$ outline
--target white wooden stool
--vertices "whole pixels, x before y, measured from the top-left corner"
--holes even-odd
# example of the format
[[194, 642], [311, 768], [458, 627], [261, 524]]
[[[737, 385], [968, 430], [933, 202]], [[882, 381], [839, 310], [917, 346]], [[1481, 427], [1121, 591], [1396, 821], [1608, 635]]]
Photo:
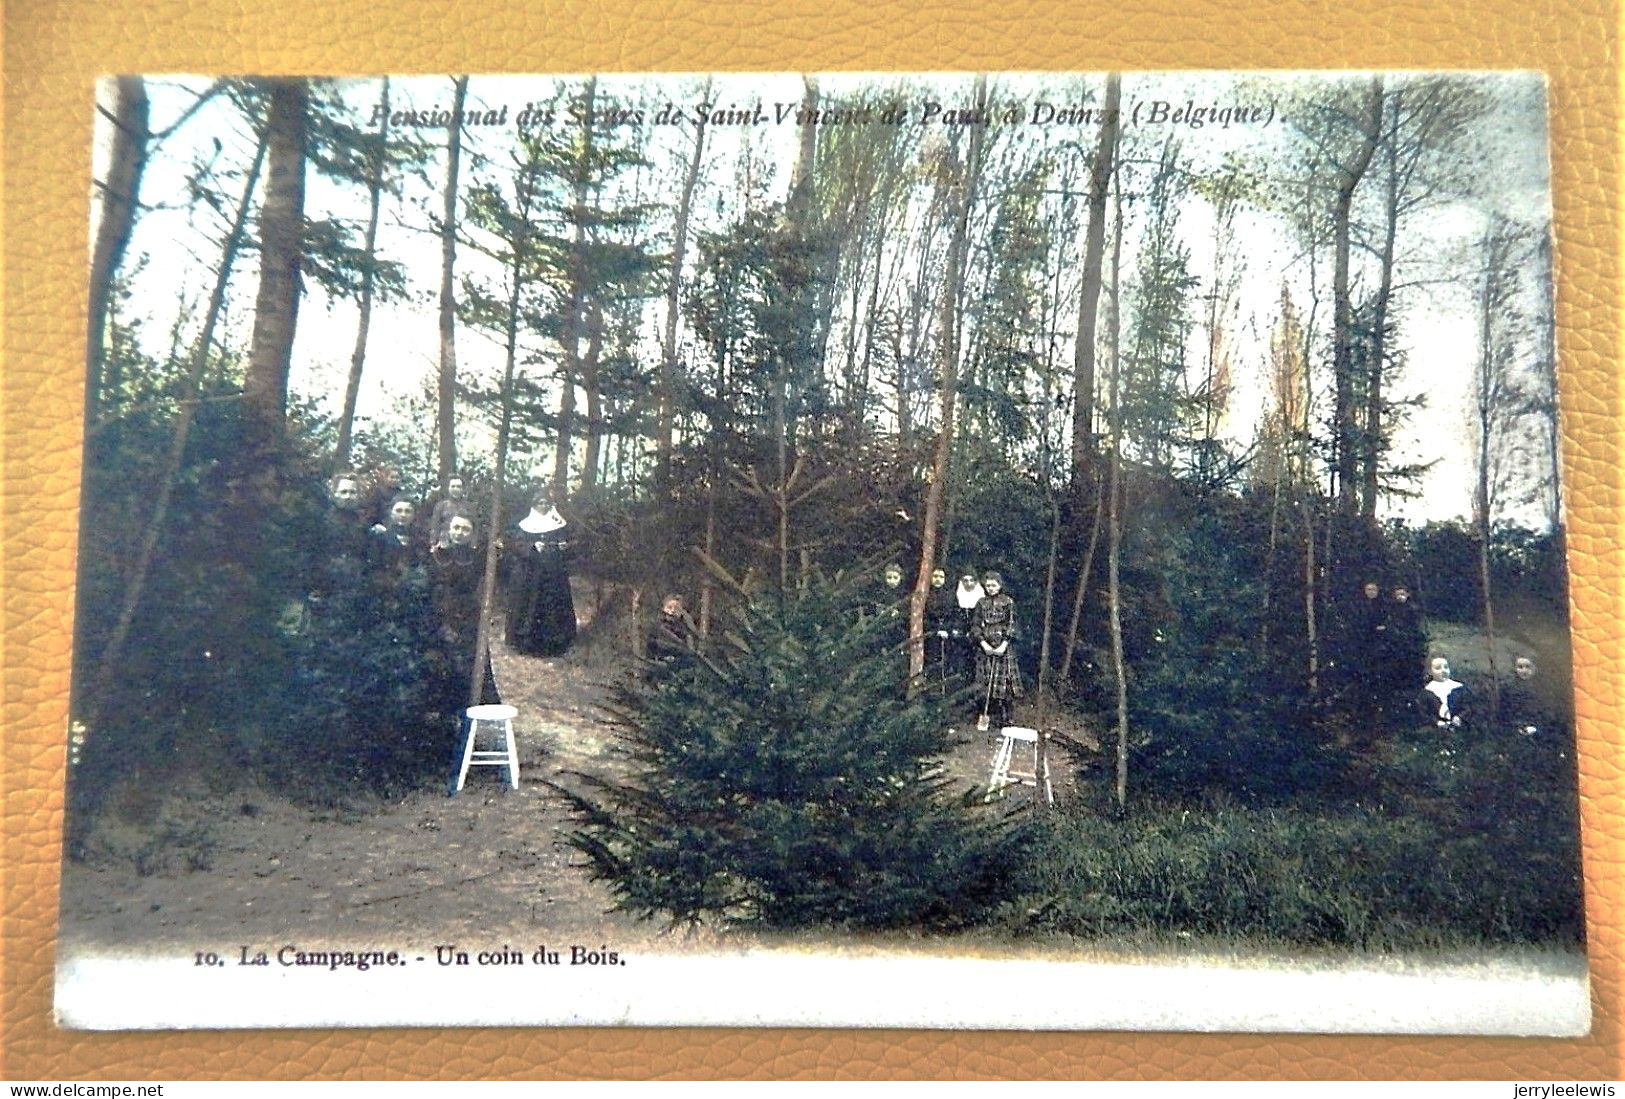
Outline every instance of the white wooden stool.
[[[1042, 733], [1030, 727], [1006, 726], [1001, 729], [1001, 739], [994, 756], [987, 795], [988, 799], [1008, 785], [1030, 785], [1037, 789], [1041, 772], [1043, 789], [1048, 803], [1053, 804], [1054, 799], [1050, 776], [1047, 753], [1041, 755], [1040, 742]], [[1017, 743], [1032, 745], [1032, 771], [1014, 771], [1010, 769]]]
[[[468, 721], [468, 730], [459, 771], [453, 792], [462, 791], [470, 766], [507, 766], [510, 787], [519, 788], [519, 769], [512, 720], [518, 714], [515, 707], [502, 704], [487, 704], [466, 708], [465, 715]], [[503, 736], [503, 747], [499, 750], [476, 750], [476, 741], [482, 725], [494, 726]]]

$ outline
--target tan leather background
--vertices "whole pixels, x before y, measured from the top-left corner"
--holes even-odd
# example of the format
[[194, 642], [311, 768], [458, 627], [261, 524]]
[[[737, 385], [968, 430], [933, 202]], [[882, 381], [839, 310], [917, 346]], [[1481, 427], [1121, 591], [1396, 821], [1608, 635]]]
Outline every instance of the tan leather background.
[[[870, 0], [802, 0], [774, 5], [703, 0], [535, 0], [514, 13], [480, 0], [154, 0], [125, 4], [75, 0], [5, 0], [4, 128], [4, 762], [3, 1077], [11, 1080], [338, 1077], [1224, 1077], [1619, 1078], [1622, 774], [1619, 731], [1621, 618], [1619, 40], [1618, 6], [1603, 0], [1280, 2], [1241, 13], [1223, 0], [1113, 0], [1109, 3], [952, 0], [907, 5]], [[1583, 1041], [815, 1031], [386, 1031], [92, 1035], [57, 1031], [50, 1020], [79, 454], [91, 86], [98, 73], [179, 71], [325, 73], [756, 69], [1015, 68], [1532, 68], [1550, 73], [1566, 438], [1595, 1024]]]

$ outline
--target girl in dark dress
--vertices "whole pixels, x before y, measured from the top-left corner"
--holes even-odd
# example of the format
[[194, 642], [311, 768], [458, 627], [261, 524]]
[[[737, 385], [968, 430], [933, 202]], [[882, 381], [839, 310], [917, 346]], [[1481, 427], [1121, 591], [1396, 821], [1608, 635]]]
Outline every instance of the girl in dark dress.
[[446, 496], [438, 501], [433, 508], [429, 525], [429, 543], [431, 548], [449, 545], [449, 525], [452, 518], [458, 515], [466, 516], [472, 520], [476, 518], [471, 503], [466, 497], [465, 482], [460, 476], [453, 476], [448, 479]]
[[1515, 735], [1509, 739], [1507, 750], [1527, 789], [1554, 791], [1572, 787], [1574, 772], [1571, 756], [1573, 740], [1559, 711], [1537, 686], [1537, 667], [1532, 656], [1522, 655], [1515, 658], [1513, 680], [1501, 691], [1500, 716], [1503, 726]]
[[1515, 657], [1513, 681], [1501, 692], [1501, 716], [1512, 731], [1522, 736], [1537, 736], [1553, 733], [1556, 723], [1534, 686], [1537, 670], [1533, 657], [1524, 655]]
[[[1340, 612], [1340, 620], [1333, 635], [1333, 658], [1327, 674], [1335, 693], [1343, 698], [1356, 727], [1364, 735], [1368, 735], [1377, 722], [1380, 700], [1386, 689], [1380, 681], [1380, 655], [1385, 613], [1381, 585], [1373, 579], [1367, 579]], [[1405, 687], [1414, 684], [1414, 669]]]
[[972, 610], [970, 633], [977, 645], [976, 688], [983, 710], [1001, 727], [1009, 724], [1014, 700], [1022, 695], [1020, 675], [1012, 645], [1016, 632], [1013, 601], [1003, 590], [1001, 576], [994, 571], [983, 576], [982, 587], [986, 595]]
[[[441, 650], [448, 673], [443, 693], [446, 712], [461, 711], [469, 693], [481, 612], [480, 593], [484, 569], [484, 555], [475, 550], [473, 521], [466, 516], [456, 515], [448, 523], [446, 544], [431, 549], [428, 568]], [[496, 704], [502, 701], [494, 679], [488, 645], [482, 654], [483, 666], [480, 696], [475, 704]]]
[[663, 599], [659, 615], [646, 638], [645, 651], [652, 671], [674, 671], [686, 666], [693, 660], [699, 646], [698, 630], [685, 608], [682, 596], [672, 593]]
[[960, 622], [960, 613], [952, 590], [946, 585], [947, 571], [940, 566], [932, 569], [924, 616], [925, 646], [925, 668], [928, 678], [945, 690], [955, 670], [949, 664]]
[[369, 523], [366, 517], [358, 481], [350, 475], [339, 475], [333, 479], [330, 488], [331, 508], [327, 516], [325, 531], [327, 552], [330, 557], [349, 557], [359, 562], [365, 558], [369, 539]]
[[1391, 598], [1384, 606], [1384, 620], [1379, 633], [1376, 675], [1374, 685], [1385, 714], [1402, 713], [1403, 694], [1412, 688], [1416, 671], [1425, 664], [1426, 640], [1419, 609], [1411, 598], [1408, 586], [1398, 585], [1393, 589]]
[[880, 620], [888, 625], [886, 641], [891, 647], [899, 647], [906, 638], [907, 629], [906, 618], [907, 611], [902, 603], [905, 594], [902, 585], [903, 569], [898, 563], [889, 563], [884, 568], [878, 582], [871, 582], [860, 609], [860, 616], [866, 620]]
[[329, 485], [330, 506], [324, 517], [309, 574], [309, 604], [318, 618], [326, 611], [323, 605], [331, 596], [357, 588], [366, 570], [371, 546], [371, 524], [364, 509], [358, 480], [350, 474], [339, 474]]
[[525, 655], [556, 656], [566, 652], [575, 638], [576, 621], [568, 575], [569, 525], [546, 496], [537, 498], [528, 515], [510, 528], [503, 546], [508, 580], [505, 642], [514, 650]]
[[398, 496], [390, 503], [385, 522], [372, 527], [368, 550], [369, 571], [379, 583], [395, 584], [402, 580], [409, 569], [421, 564], [421, 548], [415, 536], [412, 525], [416, 512], [415, 504], [408, 496]]

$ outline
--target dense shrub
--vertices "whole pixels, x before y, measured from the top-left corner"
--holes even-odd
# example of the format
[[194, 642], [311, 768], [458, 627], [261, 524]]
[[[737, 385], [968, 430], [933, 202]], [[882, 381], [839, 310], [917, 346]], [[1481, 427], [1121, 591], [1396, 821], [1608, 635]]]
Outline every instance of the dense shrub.
[[282, 452], [250, 457], [242, 444], [243, 426], [234, 402], [202, 403], [191, 427], [160, 537], [126, 641], [100, 698], [90, 698], [99, 661], [112, 635], [157, 493], [174, 427], [171, 411], [159, 404], [137, 410], [95, 432], [87, 442], [76, 630], [75, 717], [82, 722], [96, 710], [95, 727], [79, 729], [82, 750], [70, 776], [70, 853], [116, 787], [146, 787], [157, 797], [181, 769], [216, 780], [255, 775], [298, 797], [326, 797], [332, 790], [392, 792], [443, 767], [456, 729], [439, 720], [434, 640], [428, 629], [423, 576], [383, 593], [358, 573], [319, 607], [306, 608], [316, 574], [327, 567], [322, 525], [326, 503], [316, 422], [295, 414]]
[[1416, 822], [1394, 821], [1366, 811], [1331, 821], [1297, 811], [1144, 809], [1119, 822], [1091, 816], [1054, 817], [1025, 858], [1024, 902], [1034, 914], [1019, 921], [1022, 927], [1055, 930], [1086, 937], [1191, 934], [1246, 937], [1284, 942], [1389, 945], [1415, 936], [1419, 928], [1404, 913], [1415, 907], [1414, 889], [1438, 885], [1437, 878], [1416, 872], [1431, 851], [1430, 836]]
[[[1577, 837], [1572, 818], [1554, 804], [1574, 804], [1555, 790], [1549, 820], [1513, 819], [1498, 827], [1472, 818], [1488, 807], [1467, 789], [1515, 772], [1473, 772], [1457, 754], [1441, 755], [1434, 748], [1409, 755], [1394, 777], [1396, 786], [1415, 780], [1420, 788], [1402, 804], [1354, 804], [1344, 808], [1182, 809], [1164, 804], [1142, 805], [1122, 821], [1089, 815], [1055, 815], [1040, 823], [1022, 857], [1016, 900], [1005, 908], [999, 922], [1021, 931], [1048, 930], [1090, 938], [1187, 934], [1385, 949], [1490, 942], [1578, 942], [1582, 935]], [[1510, 770], [1522, 762], [1512, 753], [1499, 763]]]
[[263, 468], [242, 452], [240, 419], [229, 403], [201, 405], [192, 427], [159, 538], [125, 642], [97, 699], [91, 696], [150, 522], [172, 432], [170, 416], [155, 405], [109, 423], [87, 440], [75, 635], [74, 713], [82, 728], [83, 752], [69, 780], [74, 832], [80, 831], [114, 785], [126, 780], [162, 788], [167, 775], [178, 769], [222, 774], [250, 766], [262, 743], [266, 720], [280, 704], [293, 655], [278, 624], [303, 567], [302, 532], [310, 501], [295, 473], [266, 492]]
[[[1302, 636], [1302, 600], [1283, 596], [1293, 570], [1291, 541], [1280, 531], [1278, 553], [1270, 554], [1268, 501], [1197, 495], [1142, 485], [1136, 525], [1124, 533], [1121, 598], [1131, 737], [1130, 779], [1133, 789], [1165, 798], [1195, 798], [1214, 790], [1251, 804], [1288, 799], [1336, 781], [1343, 764], [1314, 723], [1313, 700], [1305, 687], [1306, 649]], [[1081, 700], [1104, 725], [1114, 724], [1115, 684], [1108, 659], [1104, 576], [1097, 576], [1084, 638], [1095, 654]]]
[[1299, 663], [1280, 646], [1259, 644], [1265, 602], [1251, 544], [1239, 539], [1214, 511], [1192, 517], [1141, 552], [1157, 566], [1158, 600], [1168, 609], [1133, 670], [1130, 722], [1146, 739], [1138, 754], [1143, 785], [1169, 795], [1217, 788], [1244, 800], [1267, 799], [1298, 788], [1313, 742], [1297, 723], [1302, 712], [1300, 692], [1294, 685]]
[[[1466, 623], [1477, 623], [1482, 615], [1478, 549], [1473, 533], [1464, 522], [1431, 522], [1420, 528], [1394, 527], [1390, 533], [1392, 540], [1403, 547], [1415, 575], [1410, 578], [1429, 618]], [[1498, 600], [1514, 595], [1535, 600], [1559, 619], [1566, 615], [1567, 584], [1562, 533], [1537, 532], [1518, 526], [1498, 525], [1492, 533], [1490, 548], [1491, 587]]]
[[896, 623], [883, 617], [860, 621], [852, 594], [840, 586], [816, 582], [786, 598], [764, 597], [739, 611], [726, 640], [700, 661], [627, 687], [618, 698], [622, 779], [577, 775], [565, 793], [579, 822], [569, 841], [587, 856], [591, 874], [608, 882], [623, 909], [690, 922], [708, 917], [773, 926], [954, 926], [976, 920], [999, 891], [1007, 840], [986, 809], [953, 798], [932, 762], [949, 748], [942, 704], [934, 695], [907, 702], [902, 691], [902, 657], [893, 645]]
[[294, 653], [290, 679], [276, 709], [277, 742], [262, 755], [264, 774], [276, 787], [303, 799], [325, 799], [340, 793], [396, 794], [448, 774], [458, 742], [460, 708], [467, 687], [445, 661], [431, 618], [427, 577], [416, 567], [397, 583], [383, 585], [355, 570], [352, 579], [312, 606], [306, 628], [290, 643]]
[[1502, 593], [1516, 592], [1529, 596], [1549, 609], [1556, 619], [1567, 620], [1567, 577], [1565, 540], [1561, 530], [1538, 532], [1515, 526], [1497, 527], [1491, 546], [1491, 581], [1495, 591]]

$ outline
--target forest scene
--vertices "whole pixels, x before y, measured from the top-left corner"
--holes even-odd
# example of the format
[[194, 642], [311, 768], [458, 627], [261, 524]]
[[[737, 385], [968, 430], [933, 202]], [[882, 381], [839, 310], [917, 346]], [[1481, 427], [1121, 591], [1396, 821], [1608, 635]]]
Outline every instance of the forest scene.
[[[1388, 952], [1519, 947], [1577, 953], [1584, 943], [1555, 351], [1545, 86], [1538, 75], [1394, 74], [467, 76], [322, 79], [119, 77], [99, 91], [62, 935], [85, 942], [166, 941], [203, 929], [558, 927], [710, 936], [886, 933], [984, 940]], [[518, 769], [458, 767], [475, 705], [513, 706]]]

